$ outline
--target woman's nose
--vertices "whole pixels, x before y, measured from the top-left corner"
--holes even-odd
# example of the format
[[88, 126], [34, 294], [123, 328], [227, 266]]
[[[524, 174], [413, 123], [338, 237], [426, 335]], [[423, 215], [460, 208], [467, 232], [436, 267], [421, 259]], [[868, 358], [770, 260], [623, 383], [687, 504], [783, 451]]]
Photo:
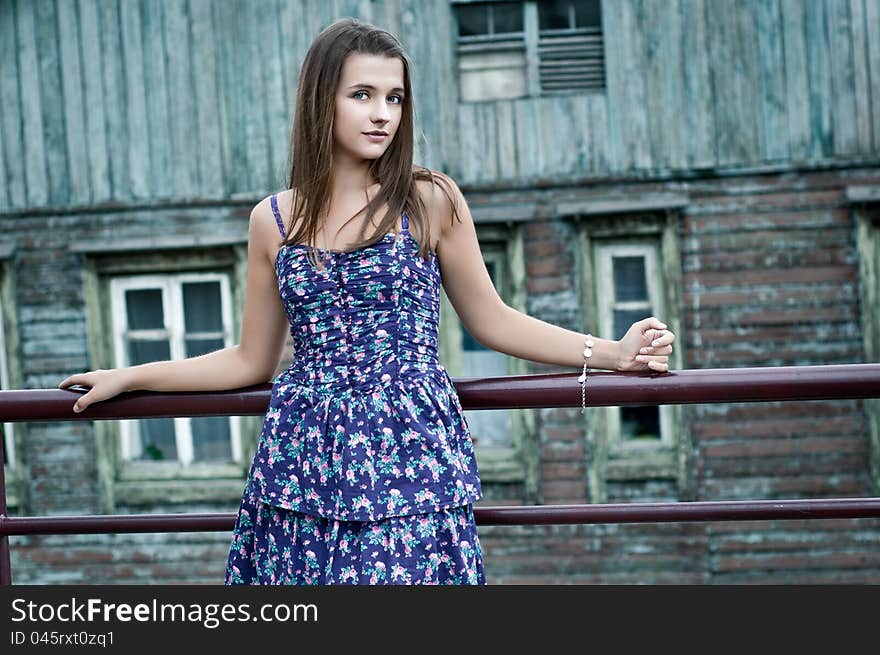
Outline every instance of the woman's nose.
[[374, 108], [373, 113], [373, 120], [379, 120], [386, 121], [390, 120], [390, 113], [389, 109], [384, 101], [378, 103], [378, 106]]

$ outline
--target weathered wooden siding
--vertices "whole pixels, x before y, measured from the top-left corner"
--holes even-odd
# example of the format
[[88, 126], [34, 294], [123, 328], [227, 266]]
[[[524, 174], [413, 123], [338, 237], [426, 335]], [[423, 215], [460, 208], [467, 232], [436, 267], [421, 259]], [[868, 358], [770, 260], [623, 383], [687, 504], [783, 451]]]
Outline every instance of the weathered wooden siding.
[[455, 25], [449, 3], [423, 0], [284, 1], [134, 0], [124, 2], [9, 0], [0, 4], [0, 85], [4, 108], [0, 124], [0, 209], [77, 206], [164, 198], [181, 200], [250, 197], [282, 186], [288, 169], [290, 123], [299, 68], [310, 41], [331, 20], [348, 14], [382, 25], [399, 35], [413, 60], [417, 118], [417, 161], [452, 173], [462, 184], [521, 183], [540, 178], [561, 182], [571, 179], [675, 174], [680, 171], [792, 166], [800, 168], [878, 158], [880, 142], [880, 0], [752, 0], [737, 3], [702, 0], [622, 0], [603, 3], [608, 91], [459, 105], [455, 58]]

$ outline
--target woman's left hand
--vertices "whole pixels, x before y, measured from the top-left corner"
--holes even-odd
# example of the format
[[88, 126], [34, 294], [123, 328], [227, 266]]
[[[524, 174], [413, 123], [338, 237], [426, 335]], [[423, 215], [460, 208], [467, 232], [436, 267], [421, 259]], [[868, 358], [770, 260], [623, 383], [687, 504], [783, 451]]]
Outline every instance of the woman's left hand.
[[659, 372], [668, 372], [668, 356], [673, 352], [672, 344], [675, 339], [674, 333], [666, 329], [666, 325], [653, 316], [637, 322], [633, 324], [622, 338], [617, 342], [620, 351], [618, 371], [640, 371], [647, 370]]

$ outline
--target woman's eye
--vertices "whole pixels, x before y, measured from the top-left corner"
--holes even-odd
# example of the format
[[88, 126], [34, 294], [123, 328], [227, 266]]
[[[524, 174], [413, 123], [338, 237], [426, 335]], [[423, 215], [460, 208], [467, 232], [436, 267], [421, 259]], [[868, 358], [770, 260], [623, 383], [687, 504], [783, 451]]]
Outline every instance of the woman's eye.
[[[354, 93], [352, 97], [358, 98], [359, 96], [364, 95], [368, 95], [367, 91], [362, 90]], [[395, 98], [396, 100], [395, 104], [401, 104], [402, 102], [402, 97], [397, 95], [392, 95], [394, 96], [390, 96], [390, 98]]]

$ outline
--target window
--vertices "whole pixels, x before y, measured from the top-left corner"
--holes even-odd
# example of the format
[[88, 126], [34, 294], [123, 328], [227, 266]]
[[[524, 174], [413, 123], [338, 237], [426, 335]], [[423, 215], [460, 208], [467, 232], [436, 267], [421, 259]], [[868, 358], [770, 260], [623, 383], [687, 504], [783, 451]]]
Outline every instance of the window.
[[600, 0], [544, 0], [512, 2], [454, 2], [454, 9], [457, 26], [457, 46], [461, 101], [467, 102], [516, 98], [565, 92], [601, 92], [604, 88], [604, 53]]
[[[14, 288], [12, 258], [13, 246], [0, 243], [0, 389], [6, 390], [20, 387], [20, 372], [13, 369], [12, 355], [15, 351], [16, 337], [16, 326], [13, 319], [15, 313], [12, 309], [13, 290]], [[26, 478], [23, 468], [19, 463], [16, 440], [23, 438], [23, 428], [25, 424], [0, 421], [0, 446], [3, 450], [4, 473], [6, 482], [7, 504], [8, 508], [22, 508], [23, 488]]]
[[[225, 275], [210, 272], [157, 276], [150, 275], [117, 277], [111, 280], [111, 294], [115, 358], [118, 367], [127, 367], [154, 361], [175, 360], [202, 355], [232, 345], [229, 280]], [[241, 458], [236, 423], [231, 417], [184, 417], [126, 420], [121, 421], [122, 455], [125, 460], [160, 461], [176, 460], [184, 465], [200, 462], [239, 462]]]
[[[246, 233], [211, 237], [178, 235], [168, 239], [142, 238], [73, 242], [69, 248], [83, 255], [83, 284], [91, 369], [124, 367], [157, 360], [180, 359], [218, 350], [238, 342], [247, 269]], [[102, 511], [110, 513], [137, 506], [170, 507], [180, 503], [235, 503], [240, 499], [241, 485], [260, 434], [261, 416], [182, 417], [96, 421], [91, 424], [95, 432]]]
[[[857, 225], [856, 234], [859, 257], [859, 283], [861, 327], [863, 336], [865, 362], [880, 362], [880, 186], [853, 186], [846, 189], [847, 199], [852, 203]], [[880, 398], [863, 399], [868, 429], [869, 451], [869, 471], [875, 495], [880, 492]]]
[[[594, 260], [596, 264], [596, 280], [601, 281], [596, 290], [600, 334], [614, 340], [620, 339], [633, 323], [650, 316], [666, 316], [667, 312], [663, 309], [658, 285], [661, 279], [658, 261], [658, 245], [654, 242], [635, 243], [612, 240], [598, 240], [594, 247]], [[671, 442], [670, 428], [661, 424], [666, 417], [665, 406], [646, 406], [642, 407], [618, 407], [609, 413], [609, 435], [613, 435], [612, 450], [616, 452], [632, 448], [650, 447]]]
[[[681, 267], [677, 241], [678, 209], [686, 204], [686, 198], [676, 197], [666, 198], [633, 198], [625, 200], [567, 202], [556, 209], [560, 214], [574, 217], [577, 222], [579, 265], [584, 323], [582, 330], [604, 338], [619, 339], [634, 322], [652, 315], [662, 318], [676, 334], [676, 346], [670, 359], [670, 368], [682, 368], [684, 336], [678, 314], [680, 310]], [[591, 502], [662, 501], [690, 499], [693, 493], [693, 477], [690, 471], [691, 435], [680, 404], [636, 407], [593, 407], [585, 415], [585, 428], [589, 445], [588, 481]]]
[[[0, 388], [5, 390], [10, 388], [6, 351], [6, 341], [3, 323], [6, 312], [1, 300], [0, 303]], [[0, 422], [0, 434], [2, 434], [3, 461], [7, 467], [11, 469], [15, 466], [15, 452], [13, 436], [13, 424], [10, 422]]]

